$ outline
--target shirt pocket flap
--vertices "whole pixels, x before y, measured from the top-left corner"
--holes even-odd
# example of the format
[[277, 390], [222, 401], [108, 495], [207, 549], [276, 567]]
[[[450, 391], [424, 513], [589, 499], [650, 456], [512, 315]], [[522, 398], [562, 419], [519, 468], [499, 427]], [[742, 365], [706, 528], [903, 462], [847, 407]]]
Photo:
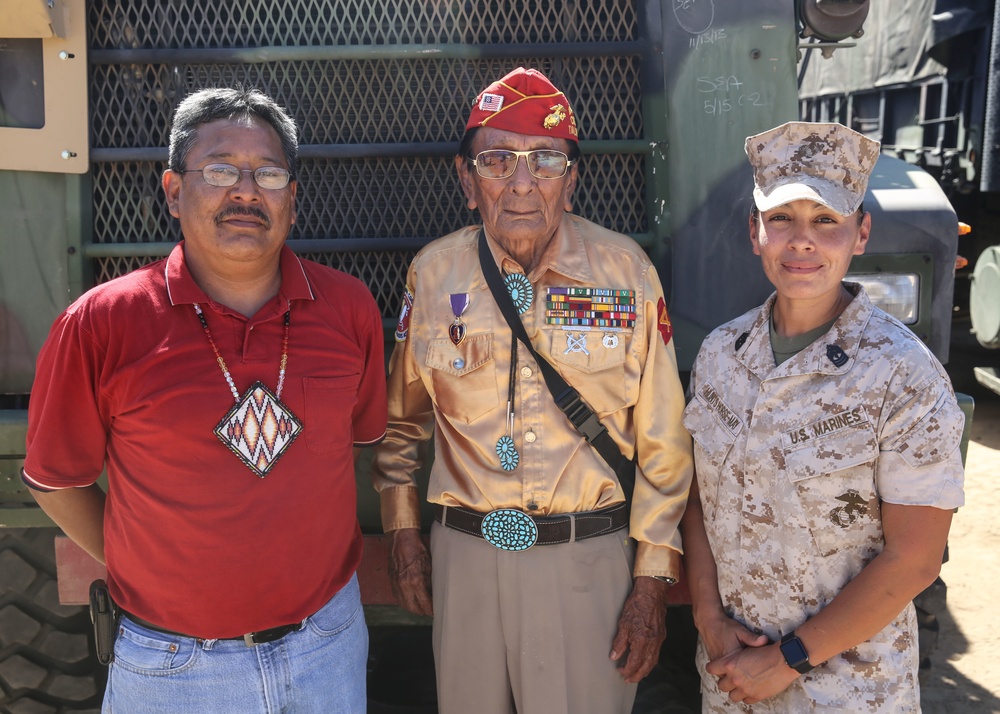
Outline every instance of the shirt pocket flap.
[[869, 423], [865, 422], [842, 428], [835, 432], [819, 437], [809, 437], [805, 442], [792, 443], [794, 437], [802, 437], [801, 429], [781, 435], [784, 452], [785, 469], [789, 479], [794, 482], [858, 466], [875, 460], [880, 452], [876, 436]]
[[625, 353], [631, 337], [631, 333], [606, 333], [613, 335], [613, 339], [604, 340], [604, 333], [591, 331], [551, 330], [548, 334], [550, 355], [555, 362], [572, 368], [586, 374], [599, 373], [615, 367], [620, 367], [625, 361]]
[[449, 339], [437, 339], [429, 341], [426, 359], [426, 366], [456, 376], [462, 376], [478, 369], [493, 360], [492, 350], [493, 336], [488, 334], [466, 337], [460, 345], [456, 345]]
[[696, 397], [689, 403], [684, 412], [683, 423], [695, 441], [707, 452], [712, 453], [720, 451], [727, 452], [742, 428], [742, 423], [735, 419], [727, 422], [715, 411], [709, 408]]

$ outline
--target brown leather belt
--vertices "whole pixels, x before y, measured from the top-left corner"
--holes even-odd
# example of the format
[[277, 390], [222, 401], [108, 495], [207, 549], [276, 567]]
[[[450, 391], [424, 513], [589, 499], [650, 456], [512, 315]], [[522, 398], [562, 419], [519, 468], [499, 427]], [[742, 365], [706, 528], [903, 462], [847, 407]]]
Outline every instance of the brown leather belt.
[[[276, 641], [291, 633], [302, 629], [303, 623], [299, 623], [279, 626], [260, 631], [247, 633], [241, 636], [226, 638], [214, 638], [222, 640], [243, 640], [249, 648], [257, 645]], [[164, 628], [137, 617], [125, 611], [120, 612], [137, 624], [145, 628], [168, 635], [204, 640], [210, 638], [200, 638]]]
[[[566, 543], [596, 537], [620, 530], [628, 526], [629, 514], [628, 504], [622, 503], [603, 509], [592, 511], [541, 517], [534, 517], [527, 514], [518, 514], [533, 521], [537, 530], [537, 537], [531, 545], [546, 545]], [[483, 522], [492, 515], [504, 511], [496, 511], [486, 514], [459, 507], [447, 507], [435, 504], [434, 509], [435, 519], [444, 526], [487, 540], [495, 545], [492, 540], [484, 535]], [[503, 548], [509, 550], [524, 550], [523, 546], [516, 548]]]

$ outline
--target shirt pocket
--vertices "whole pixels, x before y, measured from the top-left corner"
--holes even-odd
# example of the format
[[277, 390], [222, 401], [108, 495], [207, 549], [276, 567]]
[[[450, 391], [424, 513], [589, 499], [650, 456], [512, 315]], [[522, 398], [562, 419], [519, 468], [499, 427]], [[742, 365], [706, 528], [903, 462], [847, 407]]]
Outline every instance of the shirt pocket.
[[603, 340], [604, 333], [596, 331], [557, 330], [547, 330], [548, 354], [567, 383], [578, 391], [586, 404], [598, 414], [606, 414], [619, 410], [629, 404], [628, 396], [637, 393], [637, 385], [627, 383], [625, 367], [626, 351], [631, 340], [631, 332], [608, 333], [615, 336], [612, 346], [606, 346]]
[[682, 423], [692, 436], [696, 471], [702, 507], [708, 521], [714, 521], [719, 498], [720, 486], [725, 477], [725, 464], [743, 424], [735, 419], [726, 424], [718, 413], [702, 402], [700, 397], [696, 396], [685, 409]]
[[309, 452], [325, 455], [338, 447], [350, 449], [353, 445], [353, 423], [352, 418], [357, 399], [360, 375], [348, 375], [335, 377], [303, 377], [304, 404], [303, 425], [303, 434]]
[[876, 548], [881, 539], [880, 507], [875, 487], [875, 465], [879, 452], [878, 441], [870, 423], [862, 422], [821, 437], [812, 438], [803, 444], [792, 444], [785, 434], [782, 439], [786, 476], [797, 493], [802, 510], [820, 554], [826, 556], [842, 550]]
[[443, 415], [469, 423], [496, 409], [499, 403], [496, 365], [493, 354], [493, 334], [467, 336], [458, 346], [449, 339], [435, 339], [429, 341], [425, 363], [430, 370], [435, 406]]

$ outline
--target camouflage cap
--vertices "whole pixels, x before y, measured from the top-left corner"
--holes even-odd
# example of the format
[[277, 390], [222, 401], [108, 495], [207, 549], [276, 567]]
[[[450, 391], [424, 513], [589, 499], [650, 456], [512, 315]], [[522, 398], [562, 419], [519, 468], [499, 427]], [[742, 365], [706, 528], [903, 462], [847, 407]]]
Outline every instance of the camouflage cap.
[[796, 200], [811, 200], [824, 205], [844, 216], [854, 213], [862, 203], [879, 151], [880, 143], [837, 123], [790, 122], [746, 139], [745, 150], [754, 171], [754, 198], [759, 211], [767, 211]]

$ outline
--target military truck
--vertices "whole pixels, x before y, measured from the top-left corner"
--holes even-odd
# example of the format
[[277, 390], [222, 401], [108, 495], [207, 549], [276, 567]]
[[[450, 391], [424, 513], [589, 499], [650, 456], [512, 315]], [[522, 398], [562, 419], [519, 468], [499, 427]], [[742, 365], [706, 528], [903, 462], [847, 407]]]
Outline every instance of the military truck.
[[[1000, 5], [994, 0], [911, 0], [893, 3], [876, 3], [854, 51], [837, 53], [829, 62], [806, 56], [800, 67], [800, 100], [803, 119], [840, 121], [881, 141], [883, 152], [924, 169], [938, 181], [957, 213], [961, 225], [955, 293], [953, 347], [984, 363], [967, 372], [984, 386], [1000, 394], [1000, 324], [1000, 80]], [[965, 374], [952, 371], [960, 385]]]
[[[576, 212], [636, 239], [652, 255], [669, 297], [680, 366], [688, 371], [704, 334], [767, 298], [770, 289], [746, 241], [751, 179], [743, 151], [744, 137], [798, 117], [797, 76], [800, 53], [848, 53], [868, 11], [868, 0], [758, 0], [750, 4], [702, 0], [553, 0], [543, 3], [436, 0], [246, 0], [234, 4], [199, 0], [6, 0], [0, 7], [0, 340], [0, 712], [87, 710], [99, 706], [104, 672], [87, 653], [88, 617], [76, 603], [96, 566], [57, 533], [20, 482], [34, 359], [56, 314], [87, 289], [167, 254], [181, 234], [165, 208], [160, 186], [173, 107], [192, 89], [238, 83], [261, 88], [288, 109], [301, 129], [298, 217], [288, 244], [301, 255], [355, 274], [367, 283], [381, 308], [389, 346], [407, 266], [416, 251], [430, 240], [477, 220], [464, 206], [452, 164], [471, 101], [480, 88], [518, 65], [539, 67], [571, 98], [580, 123], [582, 158]], [[876, 226], [868, 253], [851, 268], [879, 303], [909, 324], [942, 360], [947, 360], [958, 223], [937, 181], [896, 158], [881, 158], [866, 201]], [[368, 457], [358, 467], [358, 509], [367, 544], [361, 578], [372, 635], [372, 711], [434, 711], [430, 656], [419, 633], [388, 595], [376, 495], [368, 483]], [[641, 695], [636, 711], [657, 711], [663, 697]]]
[[[959, 254], [954, 295], [952, 347], [960, 356], [951, 372], [958, 388], [971, 389], [973, 376], [983, 386], [1000, 394], [1000, 259], [1000, 89], [1000, 5], [993, 0], [909, 0], [903, 3], [876, 3], [853, 52], [839, 52], [827, 62], [807, 55], [799, 67], [801, 117], [817, 121], [839, 121], [882, 142], [882, 154], [901, 159], [934, 177], [954, 207], [959, 221]], [[922, 667], [926, 667], [938, 630], [937, 617], [945, 607], [947, 587], [940, 579], [916, 601], [921, 628]]]

